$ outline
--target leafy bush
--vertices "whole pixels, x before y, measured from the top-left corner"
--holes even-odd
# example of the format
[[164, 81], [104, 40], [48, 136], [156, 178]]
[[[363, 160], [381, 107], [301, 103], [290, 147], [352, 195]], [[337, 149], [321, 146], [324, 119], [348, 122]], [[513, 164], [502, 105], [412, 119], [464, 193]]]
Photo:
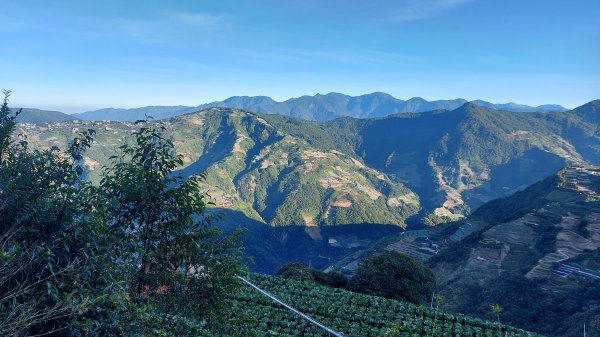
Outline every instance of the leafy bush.
[[18, 135], [19, 142], [15, 143], [12, 138], [16, 116], [8, 107], [9, 92], [5, 91], [5, 97], [0, 113], [0, 336], [50, 335], [87, 335], [166, 336], [200, 335], [211, 326], [218, 328], [223, 314], [228, 309], [226, 296], [237, 289], [239, 284], [236, 275], [243, 271], [238, 241], [239, 233], [226, 237], [213, 224], [219, 217], [204, 215], [208, 202], [205, 195], [199, 192], [204, 175], [194, 176], [184, 180], [172, 172], [183, 163], [181, 156], [175, 155], [172, 142], [162, 136], [161, 131], [142, 127], [135, 135], [135, 144], [121, 146], [121, 153], [113, 158], [112, 166], [104, 168], [104, 175], [98, 187], [85, 181], [84, 151], [93, 143], [94, 130], [84, 131], [71, 142], [67, 151], [61, 152], [57, 147], [42, 151], [28, 149], [25, 135]]
[[392, 299], [408, 301], [414, 303], [419, 303], [427, 301], [435, 289], [435, 278], [431, 270], [425, 266], [422, 262], [410, 256], [398, 253], [393, 251], [389, 251], [378, 255], [371, 256], [361, 263], [356, 273], [351, 279], [348, 287], [351, 291], [380, 296]]
[[276, 275], [288, 279], [292, 279], [300, 281], [305, 281], [314, 282], [315, 280], [309, 268], [305, 265], [301, 263], [285, 263], [278, 271]]
[[104, 226], [88, 215], [93, 208], [86, 202], [89, 198], [87, 185], [80, 180], [83, 170], [79, 163], [81, 151], [89, 147], [93, 132], [86, 132], [70, 144], [68, 151], [61, 153], [56, 147], [43, 151], [29, 150], [24, 135], [19, 135], [19, 142], [15, 143], [12, 138], [17, 113], [13, 114], [8, 107], [9, 91], [4, 91], [5, 98], [0, 111], [0, 295], [0, 336], [15, 336], [45, 334], [66, 330], [76, 331], [83, 319], [83, 315], [101, 294], [99, 290], [107, 285], [104, 273], [106, 261], [103, 257], [107, 247]]
[[317, 269], [307, 267], [307, 266], [301, 263], [294, 262], [292, 263], [286, 263], [278, 270], [277, 275], [283, 278], [301, 281], [315, 282], [319, 284], [336, 288], [344, 288], [347, 286], [348, 282], [347, 278], [339, 272], [329, 272], [327, 273]]

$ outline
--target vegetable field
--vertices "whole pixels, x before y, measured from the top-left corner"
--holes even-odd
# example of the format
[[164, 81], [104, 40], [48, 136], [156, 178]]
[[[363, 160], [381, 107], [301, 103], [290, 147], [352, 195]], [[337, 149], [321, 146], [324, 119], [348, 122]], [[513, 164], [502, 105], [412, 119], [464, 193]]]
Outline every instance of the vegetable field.
[[[435, 309], [377, 297], [354, 293], [339, 289], [263, 275], [254, 274], [247, 277], [254, 284], [295, 308], [345, 336], [400, 336], [405, 337], [422, 336], [457, 337], [461, 336], [478, 337], [498, 337], [499, 332], [497, 323], [439, 310], [436, 317]], [[232, 296], [232, 321], [244, 321], [248, 325], [246, 334], [261, 336], [328, 336], [327, 333], [248, 286], [245, 285], [242, 291]], [[510, 337], [535, 337], [541, 335], [502, 325], [500, 335]]]

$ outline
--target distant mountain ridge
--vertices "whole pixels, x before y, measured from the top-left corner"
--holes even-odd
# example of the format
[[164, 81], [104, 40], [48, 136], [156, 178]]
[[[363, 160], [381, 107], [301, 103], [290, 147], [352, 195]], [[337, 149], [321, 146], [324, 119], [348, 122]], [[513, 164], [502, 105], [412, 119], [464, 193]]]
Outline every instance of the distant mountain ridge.
[[[19, 123], [42, 124], [46, 124], [69, 121], [78, 120], [77, 117], [60, 112], [56, 111], [51, 111], [29, 108], [23, 108], [17, 119]], [[16, 113], [19, 109], [11, 109], [12, 113]]]
[[146, 119], [150, 117], [154, 119], [162, 119], [197, 111], [197, 108], [185, 106], [148, 106], [146, 107], [134, 108], [130, 109], [114, 108], [105, 108], [97, 110], [73, 114], [72, 116], [85, 120], [92, 120], [101, 121], [105, 120], [114, 121], [133, 121]]
[[[197, 106], [152, 106], [128, 109], [109, 108], [74, 114], [72, 116], [85, 120], [133, 121], [151, 116], [155, 119], [161, 119], [168, 118], [213, 107], [220, 107], [242, 109], [260, 113], [285, 115], [309, 120], [326, 121], [341, 117], [369, 118], [386, 116], [398, 113], [415, 112], [423, 112], [443, 109], [453, 111], [469, 101], [464, 99], [440, 100], [428, 101], [417, 96], [407, 100], [398, 99], [386, 93], [380, 92], [373, 93], [357, 96], [351, 96], [338, 93], [318, 94], [311, 96], [303, 96], [278, 102], [267, 96], [234, 96], [221, 101], [208, 103]], [[514, 112], [563, 112], [568, 110], [560, 105], [547, 104], [535, 107], [513, 103], [496, 104], [476, 99], [475, 104], [489, 108]]]

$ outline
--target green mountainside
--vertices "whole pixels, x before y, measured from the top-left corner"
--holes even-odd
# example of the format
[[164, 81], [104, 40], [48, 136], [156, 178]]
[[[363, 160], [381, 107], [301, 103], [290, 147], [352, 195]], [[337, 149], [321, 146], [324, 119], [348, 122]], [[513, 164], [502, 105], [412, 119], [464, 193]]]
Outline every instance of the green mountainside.
[[600, 331], [600, 262], [600, 167], [569, 166], [552, 176], [508, 197], [492, 201], [479, 208], [450, 236], [448, 247], [430, 260], [438, 277], [439, 286], [448, 308], [473, 315], [484, 315], [487, 309], [485, 303], [499, 303], [507, 311], [503, 318], [511, 324], [542, 332], [554, 336], [580, 336], [583, 322], [587, 323], [590, 334]]
[[[518, 114], [486, 108], [468, 103], [455, 110], [438, 110], [426, 113], [402, 114], [372, 119], [341, 118], [328, 122], [316, 122], [278, 115], [260, 115], [233, 109], [215, 108], [155, 122], [165, 125], [186, 165], [181, 174], [188, 175], [207, 170], [212, 194], [219, 206], [241, 212], [251, 219], [274, 226], [291, 225], [389, 224], [401, 226], [418, 213], [411, 221], [423, 220], [430, 225], [460, 219], [487, 201], [513, 193], [555, 172], [567, 163], [600, 163], [600, 141], [595, 117], [599, 106], [593, 102], [571, 112]], [[136, 126], [132, 123], [74, 121], [46, 126], [27, 126], [28, 141], [35, 146], [63, 145], [83, 128], [97, 129], [96, 141], [87, 158], [91, 180], [96, 179], [97, 172]]]
[[[600, 170], [591, 164], [600, 165], [600, 101], [594, 101], [568, 112], [519, 114], [491, 109], [468, 103], [456, 109], [396, 115], [370, 119], [341, 118], [326, 122], [309, 121], [280, 115], [264, 115], [228, 108], [213, 108], [164, 120], [146, 122], [166, 127], [165, 136], [173, 138], [176, 152], [182, 156], [184, 166], [177, 174], [189, 176], [206, 170], [208, 179], [205, 187], [220, 209], [229, 213], [222, 223], [226, 230], [241, 224], [250, 230], [245, 238], [246, 256], [255, 257], [254, 271], [272, 273], [285, 261], [300, 261], [317, 268], [351, 269], [365, 256], [381, 249], [396, 250], [428, 260], [438, 277], [438, 286], [446, 308], [489, 319], [489, 304], [498, 303], [504, 308], [503, 319], [510, 324], [554, 336], [577, 336], [582, 321], [588, 322], [590, 329], [600, 329], [600, 266], [598, 262], [600, 243]], [[128, 122], [93, 122], [76, 120], [45, 125], [19, 124], [19, 131], [34, 149], [55, 146], [64, 148], [81, 130], [96, 129], [95, 141], [84, 158], [91, 181], [97, 181], [101, 169], [140, 125]], [[426, 230], [398, 233], [407, 224], [416, 230], [420, 221], [430, 224], [446, 224]], [[538, 298], [549, 298], [540, 304]]]
[[[404, 226], [404, 220], [419, 210], [419, 197], [402, 184], [394, 181], [382, 173], [363, 164], [361, 158], [351, 153], [316, 148], [304, 140], [281, 132], [257, 115], [237, 110], [223, 109], [211, 109], [198, 113], [190, 114], [168, 120], [156, 122], [165, 126], [186, 166], [180, 172], [184, 177], [207, 170], [208, 174], [207, 188], [220, 207], [242, 212], [251, 219], [274, 226], [293, 225], [309, 226], [371, 223]], [[91, 128], [97, 131], [95, 144], [89, 151], [86, 160], [92, 180], [97, 179], [99, 171], [121, 143], [130, 141], [130, 134], [137, 126], [132, 123], [77, 122], [56, 124], [47, 127], [31, 126], [26, 130], [30, 144], [41, 147], [54, 145], [63, 147], [81, 130]]]
[[325, 149], [336, 148], [351, 151], [362, 158], [365, 164], [386, 174], [394, 181], [402, 182], [419, 196], [428, 223], [437, 223], [460, 219], [483, 203], [495, 198], [508, 195], [552, 174], [567, 163], [600, 162], [599, 151], [598, 125], [591, 119], [580, 116], [578, 111], [562, 113], [517, 114], [485, 108], [469, 103], [449, 112], [443, 110], [416, 114], [402, 114], [376, 119], [360, 120], [344, 118], [325, 123], [293, 120], [280, 116], [265, 116], [273, 125], [289, 134], [303, 138], [313, 146]]

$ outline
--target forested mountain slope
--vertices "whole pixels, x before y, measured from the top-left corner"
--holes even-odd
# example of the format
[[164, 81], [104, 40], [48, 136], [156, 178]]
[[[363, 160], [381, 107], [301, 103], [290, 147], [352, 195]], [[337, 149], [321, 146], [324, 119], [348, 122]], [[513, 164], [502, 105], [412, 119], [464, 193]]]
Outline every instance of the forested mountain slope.
[[562, 113], [518, 114], [490, 109], [468, 103], [452, 111], [441, 110], [416, 114], [400, 114], [378, 119], [359, 120], [344, 118], [325, 123], [294, 120], [280, 116], [265, 116], [274, 126], [290, 134], [304, 139], [312, 145], [324, 148], [340, 148], [351, 151], [362, 158], [365, 164], [386, 174], [396, 181], [403, 183], [419, 196], [427, 222], [435, 223], [459, 219], [483, 203], [498, 197], [508, 195], [552, 174], [567, 163], [600, 162], [598, 126], [593, 119], [581, 116], [578, 110]]
[[[404, 225], [407, 219], [421, 212], [410, 221], [424, 220], [430, 224], [460, 219], [484, 202], [513, 193], [555, 172], [567, 163], [600, 163], [600, 143], [596, 118], [599, 106], [593, 102], [573, 111], [561, 113], [535, 113], [519, 114], [486, 108], [468, 103], [455, 110], [438, 110], [424, 113], [402, 114], [372, 119], [341, 118], [328, 122], [317, 122], [276, 115], [260, 115], [233, 109], [215, 108], [155, 122], [166, 126], [168, 135], [174, 138], [178, 153], [182, 155], [186, 166], [180, 173], [187, 175], [209, 170], [209, 185], [219, 206], [243, 212], [248, 217], [270, 225], [296, 225], [383, 224]], [[95, 179], [97, 172], [136, 126], [130, 123], [76, 121], [46, 127], [30, 126], [24, 132], [33, 146], [63, 145], [82, 128], [97, 129], [96, 142], [88, 157], [91, 178]]]
[[[274, 226], [291, 225], [302, 225], [309, 226], [371, 223], [404, 226], [404, 220], [419, 210], [419, 197], [402, 184], [393, 181], [386, 175], [363, 164], [362, 159], [354, 154], [333, 149], [326, 150], [312, 146], [305, 140], [281, 132], [264, 119], [254, 114], [238, 110], [216, 108], [163, 121], [149, 123], [164, 125], [166, 136], [173, 137], [178, 154], [182, 154], [185, 167], [179, 173], [185, 176], [208, 171], [207, 189], [220, 207], [241, 211], [249, 218]], [[97, 179], [100, 168], [108, 163], [109, 157], [117, 151], [119, 144], [130, 141], [130, 132], [138, 126], [131, 123], [76, 122], [68, 125], [54, 125], [47, 127], [30, 126], [28, 130], [28, 141], [35, 146], [64, 145], [81, 130], [88, 128], [97, 129], [95, 144], [86, 156], [91, 180]]]

